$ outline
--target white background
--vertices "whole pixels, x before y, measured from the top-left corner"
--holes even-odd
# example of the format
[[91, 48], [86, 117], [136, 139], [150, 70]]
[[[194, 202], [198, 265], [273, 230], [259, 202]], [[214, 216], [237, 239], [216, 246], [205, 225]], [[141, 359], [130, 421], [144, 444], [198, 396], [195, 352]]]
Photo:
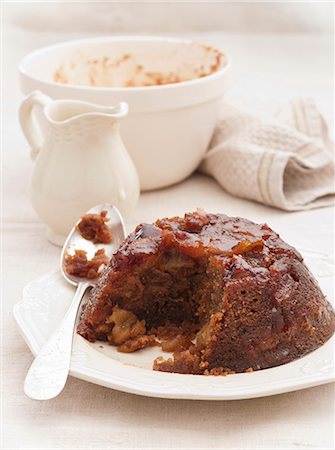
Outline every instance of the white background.
[[332, 3], [312, 2], [219, 2], [204, 1], [164, 2], [155, 1], [139, 2], [51, 2], [19, 2], [8, 9], [8, 20], [26, 29], [45, 30], [98, 32], [102, 33], [170, 32], [230, 31], [257, 32], [323, 32], [332, 30], [332, 16], [333, 8]]
[[[34, 278], [57, 267], [60, 250], [45, 241], [44, 227], [31, 207], [29, 197], [29, 179], [33, 168], [28, 149], [18, 125], [17, 112], [22, 97], [17, 78], [17, 64], [26, 53], [42, 46], [73, 38], [112, 33], [166, 33], [187, 36], [221, 47], [233, 55], [233, 82], [226, 101], [271, 109], [296, 95], [313, 96], [328, 120], [332, 124], [333, 73], [332, 4], [304, 3], [185, 3], [181, 4], [167, 3], [48, 3], [6, 2], [3, 8], [3, 89], [1, 102], [3, 110], [3, 220], [2, 224], [4, 269], [2, 304], [3, 414], [2, 449], [149, 449], [168, 448], [305, 449], [334, 448], [334, 386], [330, 385], [262, 399], [227, 402], [176, 401], [145, 398], [113, 391], [71, 378], [61, 396], [49, 402], [33, 402], [23, 395], [23, 380], [33, 358], [19, 334], [12, 315], [12, 307], [20, 298], [23, 287]], [[196, 174], [181, 184], [163, 190], [142, 195], [137, 209], [126, 225], [129, 231], [140, 221], [151, 221], [158, 217], [179, 214], [201, 207], [210, 211], [245, 216], [258, 222], [267, 222], [287, 240], [299, 248], [327, 253], [334, 247], [334, 216], [332, 208], [296, 213], [288, 213], [232, 197], [207, 177]]]

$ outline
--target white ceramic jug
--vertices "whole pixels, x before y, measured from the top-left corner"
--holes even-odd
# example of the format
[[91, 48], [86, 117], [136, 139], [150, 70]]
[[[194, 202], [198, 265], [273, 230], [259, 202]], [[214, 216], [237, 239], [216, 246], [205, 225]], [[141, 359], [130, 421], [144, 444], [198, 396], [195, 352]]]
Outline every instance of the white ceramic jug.
[[[48, 226], [47, 236], [50, 241], [61, 246], [66, 236], [80, 216], [96, 204], [107, 203], [115, 205], [125, 216], [129, 215], [137, 203], [139, 195], [139, 181], [135, 167], [122, 142], [119, 132], [120, 119], [127, 115], [128, 107], [126, 103], [121, 103], [114, 107], [102, 107], [85, 102], [69, 100], [53, 100], [36, 90], [24, 100], [20, 108], [20, 123], [25, 136], [32, 149], [32, 156], [36, 161], [31, 182], [33, 206], [39, 216]], [[41, 109], [40, 120], [38, 125], [32, 110], [37, 106]]]

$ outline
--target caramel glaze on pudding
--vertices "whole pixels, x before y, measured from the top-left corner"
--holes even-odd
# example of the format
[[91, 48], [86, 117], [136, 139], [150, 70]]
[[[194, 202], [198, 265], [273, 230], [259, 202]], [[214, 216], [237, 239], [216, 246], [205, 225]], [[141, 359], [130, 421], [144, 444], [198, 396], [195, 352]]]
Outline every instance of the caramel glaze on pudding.
[[259, 225], [245, 219], [218, 214], [207, 214], [199, 210], [186, 216], [161, 219], [152, 224], [141, 224], [126, 239], [115, 254], [93, 290], [78, 325], [78, 333], [91, 342], [102, 340], [118, 346], [118, 350], [129, 352], [153, 345], [159, 345], [164, 350], [173, 352], [173, 357], [167, 360], [156, 358], [153, 367], [157, 371], [215, 375], [269, 368], [292, 361], [318, 348], [331, 337], [335, 329], [335, 312], [322, 293], [317, 282], [304, 264], [301, 255], [265, 224]]

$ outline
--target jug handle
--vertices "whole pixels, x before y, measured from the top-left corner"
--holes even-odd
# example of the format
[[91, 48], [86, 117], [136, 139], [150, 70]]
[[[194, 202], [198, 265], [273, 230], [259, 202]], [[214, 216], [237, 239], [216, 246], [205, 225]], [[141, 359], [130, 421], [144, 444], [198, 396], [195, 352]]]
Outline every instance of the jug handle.
[[19, 118], [21, 127], [26, 139], [31, 147], [31, 158], [35, 160], [42, 146], [43, 141], [43, 137], [40, 129], [33, 114], [33, 110], [35, 106], [44, 107], [51, 102], [51, 98], [43, 94], [39, 91], [34, 91], [27, 97], [23, 101], [20, 107], [19, 114]]

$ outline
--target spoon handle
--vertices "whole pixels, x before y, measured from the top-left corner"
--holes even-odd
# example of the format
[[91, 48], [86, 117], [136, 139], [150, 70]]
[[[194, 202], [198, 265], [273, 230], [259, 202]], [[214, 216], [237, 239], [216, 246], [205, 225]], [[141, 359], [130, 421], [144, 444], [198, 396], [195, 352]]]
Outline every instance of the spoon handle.
[[81, 301], [86, 290], [90, 285], [88, 282], [82, 282], [78, 284], [76, 293], [68, 310], [61, 323], [51, 337], [42, 348], [33, 362], [27, 374], [24, 385], [24, 391], [27, 396], [36, 400], [46, 400], [56, 397], [62, 390], [65, 385], [68, 375], [71, 359], [72, 342], [77, 313]]

